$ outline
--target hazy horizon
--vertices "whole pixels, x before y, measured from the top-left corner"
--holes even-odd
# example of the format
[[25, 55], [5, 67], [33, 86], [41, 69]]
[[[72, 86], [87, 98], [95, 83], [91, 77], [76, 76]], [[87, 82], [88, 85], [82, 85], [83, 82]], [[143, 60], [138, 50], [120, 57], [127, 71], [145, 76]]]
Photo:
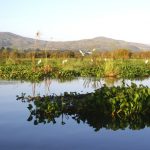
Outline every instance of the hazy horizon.
[[97, 37], [106, 37], [126, 41], [146, 44], [150, 44], [150, 29], [149, 31], [150, 22], [149, 18], [150, 12], [149, 5], [150, 7], [150, 0], [125, 0], [107, 0], [103, 1], [99, 0], [78, 0], [74, 1], [64, 0], [44, 0], [42, 1], [38, 0], [26, 1], [12, 0], [14, 1], [8, 0], [4, 1], [0, 0], [1, 4], [0, 6], [1, 12], [0, 14], [1, 20], [0, 28], [1, 32], [10, 32], [26, 37], [35, 38], [35, 34], [38, 30], [41, 34], [40, 39], [42, 40], [65, 41], [71, 41], [83, 39], [89, 39]]

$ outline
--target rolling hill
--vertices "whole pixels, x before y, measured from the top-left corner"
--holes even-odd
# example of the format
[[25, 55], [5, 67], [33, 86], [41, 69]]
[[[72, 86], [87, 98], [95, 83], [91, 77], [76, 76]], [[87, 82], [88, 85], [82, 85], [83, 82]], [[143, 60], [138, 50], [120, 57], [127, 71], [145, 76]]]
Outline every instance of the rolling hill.
[[[81, 49], [86, 50], [90, 50], [94, 48], [95, 48], [98, 50], [106, 50], [123, 49], [127, 49], [135, 51], [144, 50], [150, 50], [150, 45], [143, 44], [137, 43], [128, 42], [120, 40], [110, 39], [112, 38], [100, 37], [95, 37], [97, 38], [90, 39], [86, 39], [75, 41], [63, 41], [65, 42], [59, 41], [45, 41], [39, 40], [38, 43], [38, 48], [44, 48], [46, 47], [52, 50], [77, 50]], [[21, 49], [30, 49], [35, 48], [35, 39], [24, 37], [8, 32], [0, 32], [0, 47], [7, 47]]]

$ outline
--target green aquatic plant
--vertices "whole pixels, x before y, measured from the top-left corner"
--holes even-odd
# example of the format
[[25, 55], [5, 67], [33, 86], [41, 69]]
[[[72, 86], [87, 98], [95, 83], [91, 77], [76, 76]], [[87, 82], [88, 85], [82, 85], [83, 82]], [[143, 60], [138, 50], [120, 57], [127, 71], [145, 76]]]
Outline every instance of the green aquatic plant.
[[[105, 85], [91, 93], [81, 94], [74, 92], [69, 93], [65, 92], [64, 94], [59, 96], [55, 95], [43, 96], [37, 96], [33, 97], [31, 96], [27, 96], [23, 93], [21, 96], [17, 96], [17, 100], [21, 100], [29, 103], [28, 108], [30, 112], [30, 117], [29, 115], [28, 121], [33, 121], [35, 125], [42, 123], [49, 123], [51, 122], [56, 123], [56, 118], [63, 116], [69, 116], [73, 118], [78, 124], [81, 121], [88, 124], [93, 127], [96, 131], [104, 127], [108, 129], [112, 129], [115, 130], [120, 129], [124, 129], [128, 127], [132, 129], [140, 129], [146, 126], [150, 126], [150, 120], [148, 116], [150, 115], [150, 89], [146, 86], [141, 85], [137, 86], [135, 83], [131, 83], [131, 85], [125, 85], [123, 81], [122, 86], [115, 86], [109, 87]], [[62, 122], [64, 123], [64, 119]]]
[[[144, 62], [133, 61], [119, 60], [113, 60], [101, 61], [97, 61], [97, 63], [89, 63], [89, 59], [82, 61], [77, 61], [74, 59], [70, 59], [67, 61], [69, 62], [64, 65], [62, 65], [62, 60], [49, 60], [49, 62], [47, 62], [47, 65], [43, 64], [44, 60], [41, 60], [42, 62], [38, 64], [39, 58], [37, 61], [36, 59], [35, 67], [30, 67], [32, 66], [32, 62], [28, 60], [23, 61], [19, 60], [17, 61], [20, 63], [16, 63], [0, 64], [0, 78], [3, 79], [7, 79], [26, 80], [30, 80], [32, 81], [34, 79], [38, 80], [42, 80], [46, 77], [57, 78], [64, 78], [85, 77], [110, 77], [128, 79], [138, 78], [145, 77], [149, 77], [150, 75], [150, 68], [149, 64], [145, 64]], [[35, 68], [37, 69], [32, 69]]]

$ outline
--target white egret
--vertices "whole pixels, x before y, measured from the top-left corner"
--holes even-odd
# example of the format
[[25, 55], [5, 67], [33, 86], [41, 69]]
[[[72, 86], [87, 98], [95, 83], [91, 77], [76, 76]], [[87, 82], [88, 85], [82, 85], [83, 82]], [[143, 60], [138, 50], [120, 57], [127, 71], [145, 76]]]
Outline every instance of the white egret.
[[86, 55], [90, 55], [97, 49], [93, 49], [93, 50], [85, 52], [81, 50], [79, 50], [79, 51], [83, 57], [84, 56]]
[[62, 64], [64, 64], [68, 62], [68, 60], [66, 59], [62, 61]]
[[145, 64], [149, 63], [148, 62], [148, 60], [145, 60]]
[[85, 56], [85, 53], [81, 50], [78, 51], [80, 52], [82, 56]]
[[39, 62], [37, 63], [38, 65], [42, 62], [41, 59], [37, 61]]

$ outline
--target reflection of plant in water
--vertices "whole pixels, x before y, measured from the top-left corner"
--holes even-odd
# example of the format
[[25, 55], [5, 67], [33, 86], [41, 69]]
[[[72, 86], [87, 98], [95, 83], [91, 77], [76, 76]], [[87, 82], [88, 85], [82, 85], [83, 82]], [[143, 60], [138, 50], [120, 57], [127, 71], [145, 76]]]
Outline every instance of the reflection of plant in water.
[[92, 86], [94, 89], [101, 88], [99, 87], [103, 86], [103, 80], [104, 82], [107, 86], [113, 86], [118, 79], [117, 78], [109, 77], [101, 79], [97, 78], [93, 78], [95, 77], [91, 78], [86, 78], [84, 79], [84, 83], [83, 84], [84, 88]]
[[[122, 86], [112, 87], [103, 86], [99, 89], [92, 93], [83, 94], [73, 93], [67, 93], [65, 92], [63, 96], [47, 96], [39, 97], [41, 96], [34, 97], [28, 96], [26, 97], [24, 93], [16, 98], [19, 100], [26, 101], [28, 102], [33, 101], [33, 104], [30, 103], [28, 107], [30, 114], [28, 121], [32, 121], [33, 119], [35, 125], [42, 123], [49, 123], [51, 122], [56, 123], [55, 119], [61, 116], [70, 116], [79, 123], [81, 121], [88, 124], [92, 127], [97, 131], [102, 128], [110, 129], [115, 130], [120, 129], [124, 129], [128, 127], [131, 129], [141, 129], [146, 126], [150, 126], [150, 120], [148, 116], [150, 115], [150, 89], [142, 85], [138, 86], [132, 82], [131, 86], [125, 85], [123, 82]], [[63, 120], [61, 124], [64, 124]]]
[[48, 78], [44, 78], [45, 88], [45, 92], [47, 96], [50, 91], [51, 80]]
[[106, 85], [111, 86], [113, 86], [118, 79], [116, 78], [110, 77], [106, 77], [108, 78], [104, 78], [104, 83], [105, 81]]
[[[50, 88], [51, 82], [50, 78], [44, 78], [44, 85], [45, 91], [45, 95], [48, 95], [49, 91], [50, 93]], [[32, 85], [32, 94], [34, 98], [36, 94], [36, 88], [38, 84], [37, 82], [33, 82]]]
[[84, 88], [92, 86], [94, 89], [99, 88], [102, 86], [101, 80], [94, 78], [86, 78], [85, 77], [84, 82], [83, 84]]
[[32, 84], [32, 93], [33, 97], [35, 97], [36, 91], [36, 83], [34, 81]]

